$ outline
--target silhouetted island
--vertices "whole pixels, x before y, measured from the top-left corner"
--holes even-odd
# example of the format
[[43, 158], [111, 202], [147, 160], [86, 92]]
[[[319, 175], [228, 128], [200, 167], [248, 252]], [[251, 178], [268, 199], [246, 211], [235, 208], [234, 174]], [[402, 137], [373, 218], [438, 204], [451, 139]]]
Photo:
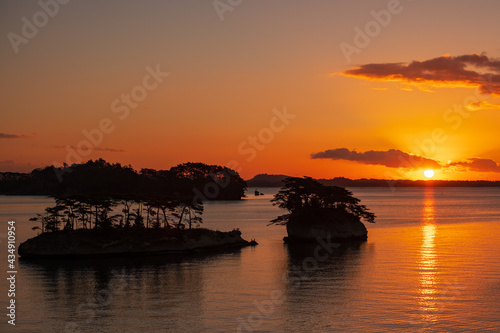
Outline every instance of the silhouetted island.
[[203, 200], [238, 200], [244, 197], [247, 184], [236, 171], [226, 167], [201, 163], [188, 163], [180, 164], [167, 170], [142, 169], [136, 172], [131, 166], [124, 166], [119, 163], [111, 164], [102, 159], [79, 164], [67, 165], [60, 167], [50, 166], [34, 170], [30, 173], [0, 172], [0, 194], [19, 195], [42, 195], [101, 194], [125, 195], [134, 194], [171, 193], [181, 197], [194, 195]]
[[286, 225], [288, 236], [283, 239], [287, 243], [316, 242], [321, 239], [330, 242], [366, 241], [367, 237], [367, 229], [361, 221], [363, 218], [366, 222], [374, 223], [375, 215], [364, 206], [360, 204], [360, 200], [352, 196], [351, 192], [343, 188], [335, 186], [325, 186], [309, 177], [300, 178], [294, 177], [284, 179], [284, 185], [272, 200], [273, 204], [289, 212], [280, 216], [270, 222], [269, 224]]
[[21, 244], [18, 251], [22, 257], [45, 257], [123, 255], [161, 253], [180, 253], [242, 247], [257, 244], [242, 239], [240, 231], [222, 232], [199, 228], [202, 222], [203, 204], [204, 200], [242, 199], [247, 185], [236, 172], [228, 168], [200, 163], [187, 163], [176, 166], [167, 171], [161, 170], [143, 169], [138, 173], [131, 168], [108, 163], [103, 159], [70, 166], [71, 170], [64, 171], [60, 182], [56, 182], [57, 172], [63, 171], [52, 167], [34, 171], [30, 174], [5, 180], [1, 183], [9, 186], [3, 191], [27, 194], [50, 194], [55, 200], [55, 204], [30, 220], [41, 224], [33, 230], [40, 230], [41, 234]]
[[247, 246], [256, 245], [255, 241], [250, 242], [243, 239], [239, 230], [227, 232], [214, 231], [202, 228], [196, 228], [191, 230], [165, 229], [125, 228], [123, 229], [93, 229], [65, 230], [57, 232], [49, 232], [41, 234], [24, 242], [19, 246], [18, 253], [23, 259], [30, 258], [59, 258], [92, 257], [127, 256], [164, 255], [178, 255], [239, 249]]

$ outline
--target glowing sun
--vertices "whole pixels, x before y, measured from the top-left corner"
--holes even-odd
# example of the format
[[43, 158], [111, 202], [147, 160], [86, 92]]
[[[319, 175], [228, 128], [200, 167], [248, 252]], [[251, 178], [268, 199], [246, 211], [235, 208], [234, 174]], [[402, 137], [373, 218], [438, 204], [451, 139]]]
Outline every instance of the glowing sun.
[[430, 178], [432, 178], [434, 175], [434, 171], [430, 169], [428, 169], [424, 171], [424, 173], [425, 177]]

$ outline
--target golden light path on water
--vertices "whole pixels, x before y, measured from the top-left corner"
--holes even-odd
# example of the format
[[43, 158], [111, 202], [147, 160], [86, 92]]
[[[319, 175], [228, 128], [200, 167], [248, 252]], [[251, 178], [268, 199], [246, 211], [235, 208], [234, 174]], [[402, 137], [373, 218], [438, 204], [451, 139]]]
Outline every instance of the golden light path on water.
[[438, 282], [436, 276], [437, 255], [435, 245], [436, 230], [435, 215], [434, 188], [427, 188], [424, 196], [422, 228], [421, 226], [422, 236], [422, 244], [420, 248], [419, 271], [419, 279], [420, 285], [419, 292], [420, 296], [418, 301], [420, 309], [421, 316], [421, 321], [428, 323], [434, 322], [438, 320], [437, 314], [439, 306], [437, 300]]

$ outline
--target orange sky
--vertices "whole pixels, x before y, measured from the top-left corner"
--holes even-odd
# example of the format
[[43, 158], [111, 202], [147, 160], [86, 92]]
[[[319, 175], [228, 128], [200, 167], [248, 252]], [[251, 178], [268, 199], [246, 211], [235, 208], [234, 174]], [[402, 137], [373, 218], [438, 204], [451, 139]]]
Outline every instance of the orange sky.
[[[422, 164], [401, 161], [399, 156], [436, 162], [435, 179], [477, 179], [500, 180], [500, 144], [498, 140], [500, 101], [500, 75], [498, 39], [500, 3], [491, 1], [331, 1], [243, 1], [237, 6], [214, 7], [213, 2], [185, 1], [95, 1], [60, 3], [48, 0], [45, 10], [39, 3], [8, 0], [0, 4], [2, 40], [2, 107], [0, 127], [0, 171], [28, 171], [41, 166], [99, 158], [143, 168], [166, 169], [183, 162], [194, 161], [237, 167], [246, 180], [261, 172], [325, 178], [341, 176], [351, 178], [424, 178]], [[324, 158], [310, 157], [323, 152]]]

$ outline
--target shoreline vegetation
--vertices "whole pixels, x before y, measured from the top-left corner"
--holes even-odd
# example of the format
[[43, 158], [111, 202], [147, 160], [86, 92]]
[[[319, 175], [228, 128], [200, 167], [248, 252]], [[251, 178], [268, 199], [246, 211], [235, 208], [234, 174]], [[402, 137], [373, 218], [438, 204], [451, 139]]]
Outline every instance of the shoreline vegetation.
[[238, 200], [243, 198], [247, 185], [237, 172], [229, 168], [216, 165], [189, 162], [175, 166], [167, 170], [159, 170], [144, 168], [139, 171], [134, 170], [130, 165], [113, 164], [101, 159], [97, 159], [69, 166], [65, 164], [61, 167], [50, 166], [36, 169], [29, 173], [7, 172], [0, 172], [0, 194], [9, 195], [44, 195], [51, 196], [55, 195], [116, 194], [124, 195], [133, 193], [134, 194], [168, 193], [180, 196], [191, 196], [195, 195], [202, 200]]
[[53, 167], [48, 167], [11, 182], [9, 186], [20, 185], [20, 192], [37, 192], [32, 194], [51, 195], [55, 200], [55, 205], [47, 208], [29, 221], [41, 223], [31, 229], [38, 230], [42, 233], [28, 240], [19, 246], [19, 254], [24, 257], [95, 256], [102, 255], [168, 253], [187, 253], [209, 249], [238, 248], [250, 245], [256, 245], [256, 241], [248, 242], [242, 238], [238, 229], [228, 232], [214, 231], [201, 228], [204, 200], [238, 200], [243, 199], [246, 185], [237, 172], [225, 167], [200, 163], [185, 163], [167, 170], [142, 169], [139, 173], [130, 167], [99, 160], [73, 165], [62, 176], [61, 181], [57, 181], [56, 172]]

